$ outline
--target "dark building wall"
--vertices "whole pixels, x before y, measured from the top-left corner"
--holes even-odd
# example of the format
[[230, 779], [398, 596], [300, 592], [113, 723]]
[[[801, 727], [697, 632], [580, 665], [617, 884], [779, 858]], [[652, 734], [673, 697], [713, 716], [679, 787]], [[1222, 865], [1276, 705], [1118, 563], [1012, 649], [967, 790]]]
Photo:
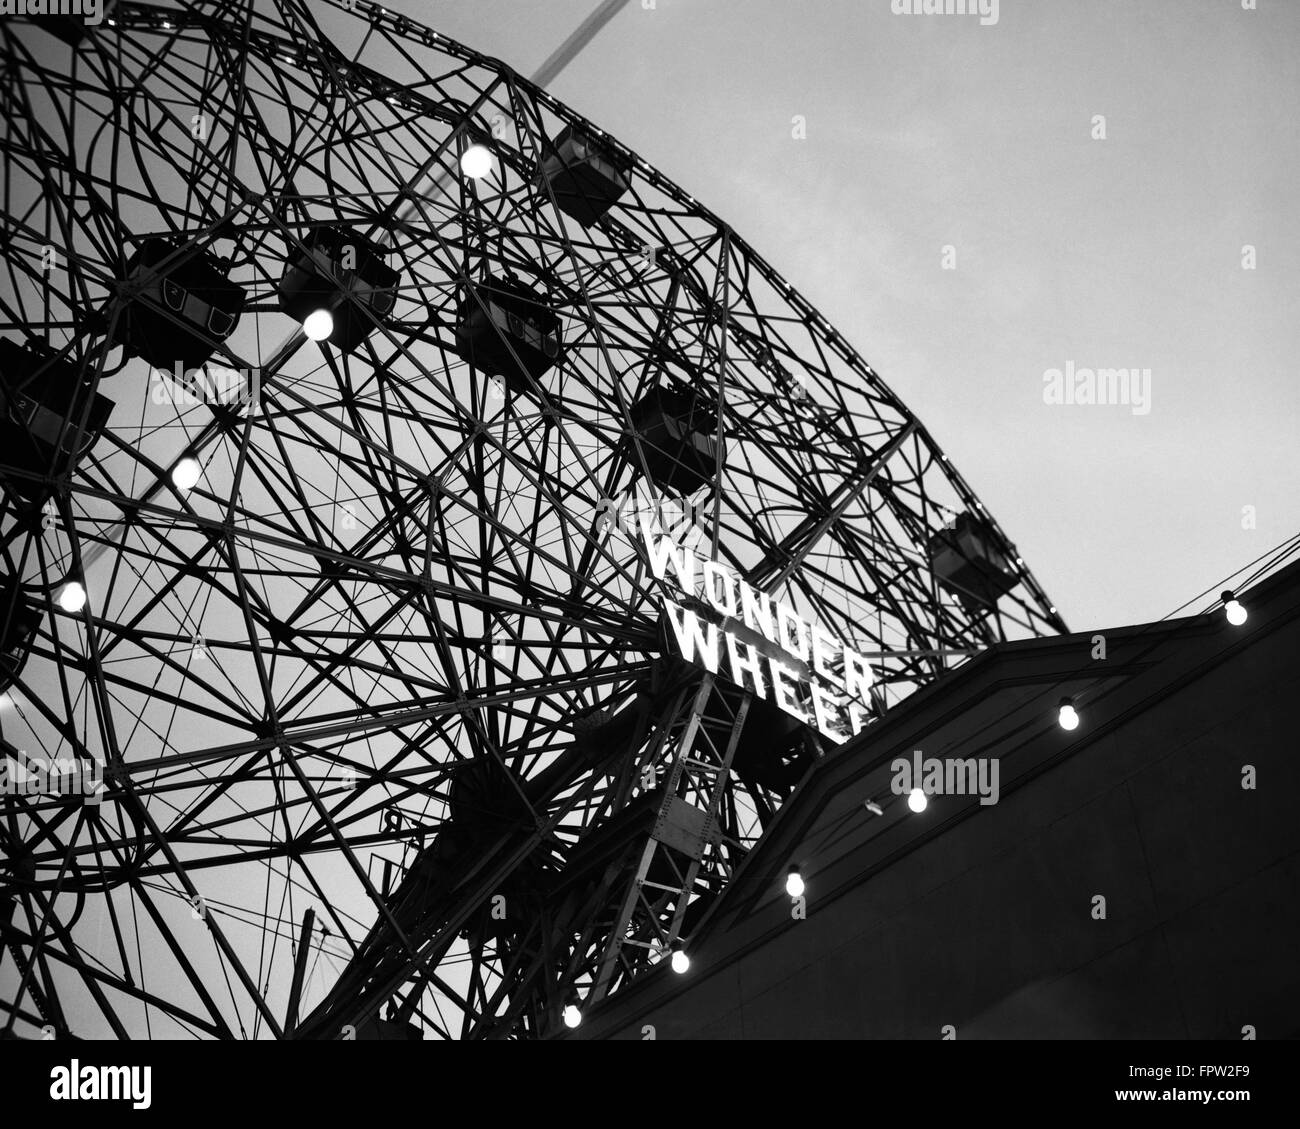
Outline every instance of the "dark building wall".
[[[647, 1023], [657, 1038], [940, 1038], [944, 1025], [954, 1025], [957, 1038], [1241, 1038], [1244, 1025], [1254, 1026], [1260, 1038], [1291, 1037], [1300, 1029], [1300, 821], [1300, 749], [1292, 718], [1300, 693], [1300, 621], [1293, 617], [1207, 669], [1192, 672], [1137, 707], [1128, 705], [1095, 740], [988, 807], [983, 807], [823, 904], [811, 879], [807, 920], [783, 923], [789, 899], [773, 899], [754, 913], [766, 918], [760, 931], [739, 921], [703, 945], [696, 968], [683, 979], [655, 969], [649, 989], [613, 997], [579, 1032], [584, 1037], [642, 1038]], [[1255, 766], [1258, 787], [1242, 789], [1243, 766]], [[1093, 919], [1093, 895], [1106, 898], [1106, 919]]]

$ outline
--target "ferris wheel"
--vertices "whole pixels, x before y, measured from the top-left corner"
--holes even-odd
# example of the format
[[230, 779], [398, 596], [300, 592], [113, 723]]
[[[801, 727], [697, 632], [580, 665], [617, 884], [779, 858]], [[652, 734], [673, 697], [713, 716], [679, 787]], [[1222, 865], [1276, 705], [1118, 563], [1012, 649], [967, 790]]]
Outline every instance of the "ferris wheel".
[[811, 764], [957, 663], [998, 641], [1066, 629], [1014, 546], [918, 421], [841, 336], [730, 227], [625, 146], [501, 64], [374, 4], [118, 4], [98, 27], [59, 16], [0, 22], [4, 273], [0, 286], [0, 733], [6, 765], [0, 812], [0, 1032], [16, 1037], [449, 1038], [543, 1036], [690, 940], [731, 875]]

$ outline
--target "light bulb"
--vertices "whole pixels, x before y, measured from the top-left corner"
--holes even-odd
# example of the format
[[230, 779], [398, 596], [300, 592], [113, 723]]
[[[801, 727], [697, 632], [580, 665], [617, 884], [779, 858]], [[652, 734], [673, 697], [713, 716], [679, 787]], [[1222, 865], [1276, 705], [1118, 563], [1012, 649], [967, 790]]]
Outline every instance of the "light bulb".
[[673, 971], [678, 974], [683, 974], [688, 971], [690, 964], [690, 959], [683, 949], [677, 949], [673, 951], [671, 959], [671, 966]]
[[1063, 699], [1059, 705], [1058, 722], [1064, 730], [1071, 731], [1077, 728], [1079, 724], [1079, 717], [1070, 699]]
[[1234, 626], [1239, 626], [1245, 623], [1248, 617], [1248, 613], [1244, 607], [1235, 597], [1234, 593], [1230, 590], [1226, 590], [1220, 595], [1224, 602], [1224, 609], [1228, 622]]
[[83, 609], [87, 600], [87, 595], [84, 587], [78, 580], [70, 580], [61, 587], [57, 597], [59, 606], [63, 611], [76, 614]]
[[493, 160], [490, 152], [485, 146], [476, 143], [467, 147], [460, 157], [460, 167], [463, 174], [471, 179], [480, 179], [488, 174], [492, 168]]
[[202, 467], [199, 461], [192, 456], [186, 456], [177, 461], [171, 472], [171, 480], [176, 489], [182, 492], [192, 489], [200, 480], [202, 473]]
[[566, 1026], [571, 1029], [577, 1028], [580, 1024], [582, 1019], [581, 1013], [579, 1009], [576, 1005], [570, 1004], [564, 1008], [563, 1015], [563, 1019]]
[[928, 798], [921, 788], [913, 788], [909, 793], [907, 802], [910, 810], [915, 813], [921, 813], [928, 807]]
[[330, 310], [319, 308], [310, 313], [303, 322], [303, 329], [306, 336], [311, 340], [319, 342], [325, 340], [333, 333], [334, 325], [334, 320]]
[[805, 889], [805, 885], [798, 867], [793, 865], [787, 873], [785, 888], [788, 895], [793, 898], [797, 898], [803, 896]]

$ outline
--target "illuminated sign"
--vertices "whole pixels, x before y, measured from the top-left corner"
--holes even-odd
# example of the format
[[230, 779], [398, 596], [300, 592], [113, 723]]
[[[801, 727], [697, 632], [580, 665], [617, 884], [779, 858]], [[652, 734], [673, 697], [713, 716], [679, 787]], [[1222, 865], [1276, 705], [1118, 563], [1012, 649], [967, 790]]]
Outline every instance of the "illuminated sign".
[[870, 692], [875, 677], [866, 659], [820, 627], [803, 619], [793, 608], [748, 585], [727, 565], [703, 558], [645, 523], [640, 527], [654, 577], [664, 582], [671, 571], [682, 594], [678, 602], [663, 596], [664, 612], [683, 657], [774, 703], [785, 712], [816, 729], [838, 745], [873, 721]]

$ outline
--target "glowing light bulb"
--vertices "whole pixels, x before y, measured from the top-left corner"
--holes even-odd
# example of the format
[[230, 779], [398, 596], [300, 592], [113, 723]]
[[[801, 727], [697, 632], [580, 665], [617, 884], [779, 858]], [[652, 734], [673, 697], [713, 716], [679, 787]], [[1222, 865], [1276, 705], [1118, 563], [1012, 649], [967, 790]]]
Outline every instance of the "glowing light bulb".
[[687, 972], [690, 966], [690, 959], [683, 949], [677, 949], [673, 951], [671, 959], [671, 967], [675, 974], [683, 974]]
[[1245, 623], [1248, 617], [1247, 609], [1235, 598], [1234, 593], [1230, 590], [1226, 590], [1220, 595], [1224, 602], [1224, 609], [1227, 620], [1232, 626], [1240, 626]]
[[311, 340], [319, 342], [328, 338], [334, 330], [334, 320], [330, 311], [322, 308], [311, 312], [303, 322], [303, 329], [306, 336]]
[[80, 612], [84, 607], [87, 601], [87, 594], [83, 585], [78, 580], [70, 580], [61, 587], [57, 597], [59, 606], [63, 611], [74, 614]]
[[914, 813], [918, 814], [926, 810], [928, 803], [928, 798], [925, 793], [921, 788], [913, 788], [909, 793], [907, 801], [909, 809]]
[[566, 1026], [571, 1029], [577, 1028], [580, 1025], [582, 1018], [581, 1012], [577, 1006], [573, 1004], [569, 1004], [564, 1008], [563, 1015], [563, 1019]]
[[794, 899], [803, 896], [805, 889], [805, 885], [798, 867], [793, 865], [787, 873], [785, 887], [787, 894]]
[[202, 467], [199, 461], [192, 456], [186, 456], [177, 461], [171, 472], [171, 480], [176, 489], [182, 492], [192, 489], [200, 480], [202, 473]]
[[1066, 698], [1061, 701], [1059, 706], [1058, 721], [1060, 727], [1068, 731], [1076, 729], [1079, 724], [1079, 717], [1070, 699]]
[[467, 147], [460, 157], [460, 167], [463, 174], [471, 179], [480, 179], [486, 176], [492, 169], [493, 159], [491, 153], [485, 146], [476, 143]]

